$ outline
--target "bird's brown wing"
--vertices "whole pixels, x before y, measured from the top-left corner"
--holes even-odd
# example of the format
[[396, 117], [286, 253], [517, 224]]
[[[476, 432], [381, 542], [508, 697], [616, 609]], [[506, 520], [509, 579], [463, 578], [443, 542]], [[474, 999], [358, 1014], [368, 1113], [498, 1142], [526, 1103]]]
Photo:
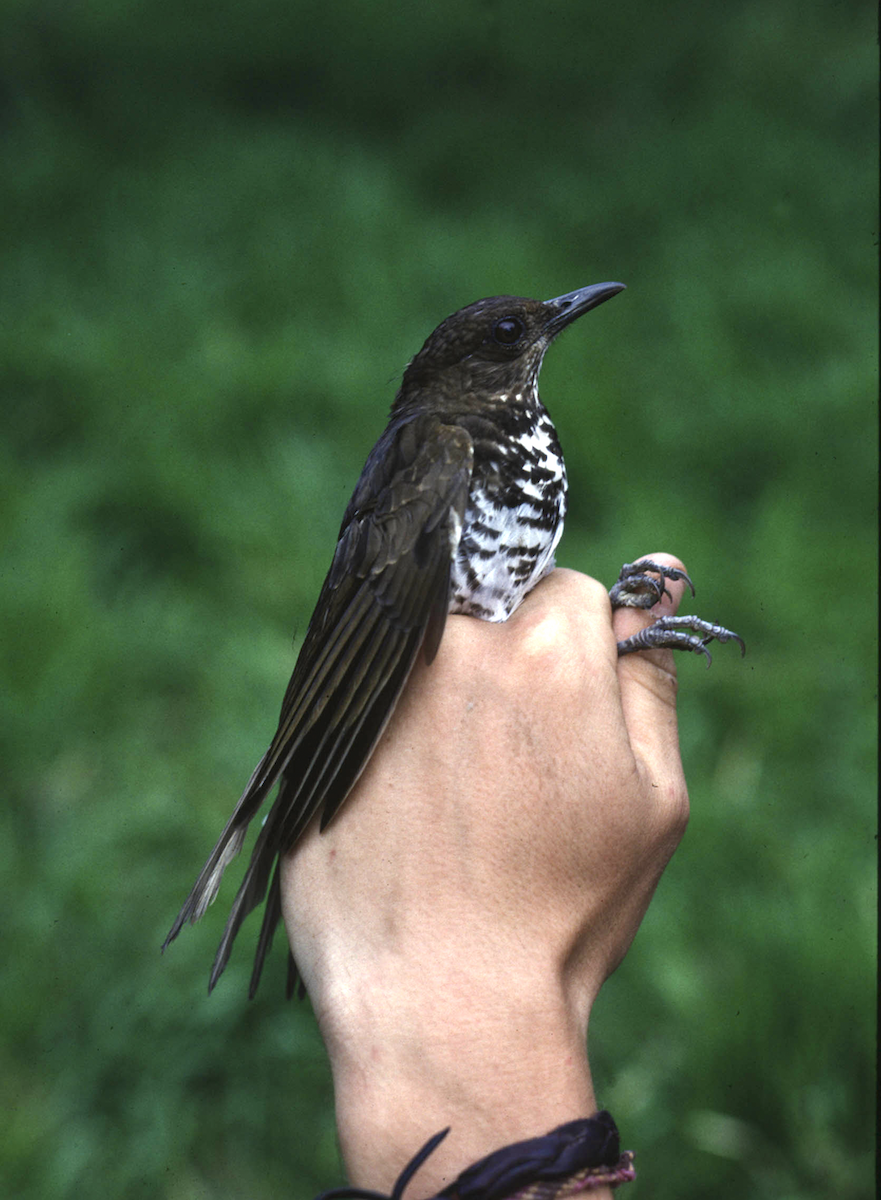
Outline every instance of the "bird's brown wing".
[[[336, 551], [282, 704], [279, 726], [163, 945], [167, 947], [187, 921], [195, 922], [216, 896], [224, 869], [241, 848], [249, 824], [276, 782], [282, 780], [279, 794], [256, 841], [246, 873], [235, 900], [212, 969], [209, 991], [222, 973], [243, 919], [263, 900], [276, 859], [291, 848], [319, 810], [322, 830], [336, 812], [362, 771], [384, 729], [421, 648], [430, 662], [440, 641], [448, 608], [450, 571], [465, 512], [473, 460], [471, 439], [463, 429], [426, 415], [390, 426], [371, 453], [344, 518]], [[252, 996], [280, 913], [279, 877], [275, 872], [259, 941], [251, 987]]]

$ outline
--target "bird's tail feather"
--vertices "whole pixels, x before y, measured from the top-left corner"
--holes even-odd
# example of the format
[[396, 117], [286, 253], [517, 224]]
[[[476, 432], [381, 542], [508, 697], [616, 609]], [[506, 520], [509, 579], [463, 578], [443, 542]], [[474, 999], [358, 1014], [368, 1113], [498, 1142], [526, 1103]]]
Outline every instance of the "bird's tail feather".
[[209, 993], [213, 990], [229, 959], [234, 940], [244, 920], [264, 898], [275, 855], [265, 852], [264, 848], [272, 825], [268, 822], [262, 828], [252, 851], [251, 858], [231, 909], [215, 958], [209, 982]]
[[275, 931], [282, 915], [280, 876], [280, 859], [277, 859], [264, 910], [263, 919], [259, 936], [249, 988], [249, 999], [253, 999], [257, 991], [265, 960], [270, 951]]
[[274, 782], [274, 778], [262, 778], [262, 772], [266, 758], [265, 754], [251, 776], [248, 784], [173, 924], [161, 947], [162, 951], [176, 938], [185, 924], [197, 922], [216, 898], [225, 869], [241, 850], [251, 820], [256, 813]]

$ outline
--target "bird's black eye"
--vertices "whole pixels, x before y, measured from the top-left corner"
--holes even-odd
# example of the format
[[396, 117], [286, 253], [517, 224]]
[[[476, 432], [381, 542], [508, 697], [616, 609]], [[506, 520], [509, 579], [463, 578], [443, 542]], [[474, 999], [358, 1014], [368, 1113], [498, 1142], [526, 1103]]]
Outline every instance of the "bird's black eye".
[[497, 321], [493, 328], [493, 337], [499, 343], [506, 346], [515, 345], [523, 336], [525, 327], [522, 321], [516, 316], [506, 316]]

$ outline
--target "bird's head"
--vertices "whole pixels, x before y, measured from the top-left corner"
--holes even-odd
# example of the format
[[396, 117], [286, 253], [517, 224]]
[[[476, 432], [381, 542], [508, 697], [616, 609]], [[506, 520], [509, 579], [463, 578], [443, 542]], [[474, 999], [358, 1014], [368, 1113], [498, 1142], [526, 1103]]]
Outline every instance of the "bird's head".
[[411, 405], [430, 404], [443, 407], [444, 396], [458, 402], [469, 395], [482, 398], [520, 393], [525, 397], [533, 392], [544, 355], [553, 338], [579, 317], [624, 289], [624, 284], [611, 282], [589, 286], [547, 301], [502, 295], [477, 301], [448, 317], [436, 328], [407, 367], [392, 412], [400, 413]]

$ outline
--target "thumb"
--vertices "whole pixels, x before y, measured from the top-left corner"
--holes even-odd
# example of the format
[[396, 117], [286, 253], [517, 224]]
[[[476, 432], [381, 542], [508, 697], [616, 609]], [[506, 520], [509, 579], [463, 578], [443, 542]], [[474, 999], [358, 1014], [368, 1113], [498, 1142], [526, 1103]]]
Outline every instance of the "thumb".
[[[634, 652], [619, 658], [617, 666], [623, 714], [632, 749], [641, 770], [654, 785], [663, 788], [666, 795], [680, 797], [687, 803], [684, 777], [680, 758], [676, 712], [677, 676], [672, 649]], [[676, 614], [686, 586], [685, 581], [667, 581], [667, 591], [651, 609], [620, 608], [613, 613], [613, 628], [616, 639], [620, 641], [650, 625], [659, 617]], [[662, 565], [685, 569], [681, 561], [668, 553], [643, 555]]]

